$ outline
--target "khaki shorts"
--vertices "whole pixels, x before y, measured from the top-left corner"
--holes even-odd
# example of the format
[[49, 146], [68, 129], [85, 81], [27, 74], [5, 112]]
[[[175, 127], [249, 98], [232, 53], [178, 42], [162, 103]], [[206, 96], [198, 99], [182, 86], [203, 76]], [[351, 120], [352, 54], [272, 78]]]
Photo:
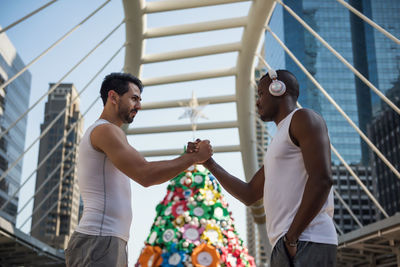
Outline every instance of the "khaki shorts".
[[89, 267], [93, 266], [100, 267], [127, 267], [127, 242], [117, 237], [111, 236], [98, 236], [88, 235], [76, 232], [74, 232], [71, 237], [66, 250], [65, 249], [66, 267]]

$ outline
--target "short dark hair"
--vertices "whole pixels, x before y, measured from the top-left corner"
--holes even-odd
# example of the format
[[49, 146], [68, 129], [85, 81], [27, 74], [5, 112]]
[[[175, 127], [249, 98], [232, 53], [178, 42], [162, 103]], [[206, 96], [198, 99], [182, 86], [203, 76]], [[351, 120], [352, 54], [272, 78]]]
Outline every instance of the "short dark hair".
[[[299, 95], [299, 84], [294, 74], [287, 70], [277, 70], [276, 73], [277, 71], [278, 80], [282, 81], [286, 86], [286, 92], [297, 99]], [[267, 77], [270, 78], [268, 72], [263, 76], [261, 77], [260, 81], [265, 78]]]
[[141, 93], [143, 90], [143, 86], [141, 80], [136, 77], [128, 73], [111, 73], [105, 77], [102, 83], [100, 91], [100, 94], [104, 105], [106, 104], [108, 96], [108, 92], [113, 89], [118, 95], [122, 95], [126, 93], [129, 89], [129, 83], [135, 84], [139, 89]]

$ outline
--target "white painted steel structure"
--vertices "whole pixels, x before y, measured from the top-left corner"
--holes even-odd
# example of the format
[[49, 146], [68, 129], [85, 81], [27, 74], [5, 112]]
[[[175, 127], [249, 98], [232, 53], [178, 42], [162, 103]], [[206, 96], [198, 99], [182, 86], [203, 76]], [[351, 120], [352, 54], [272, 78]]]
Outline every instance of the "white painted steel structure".
[[[388, 99], [369, 81], [361, 74], [292, 10], [280, 0], [169, 0], [149, 2], [142, 0], [124, 0], [125, 19], [71, 69], [44, 95], [17, 120], [23, 117], [42, 100], [94, 51], [124, 23], [126, 27], [126, 42], [80, 92], [84, 91], [107, 64], [125, 47], [125, 62], [124, 71], [141, 77], [143, 66], [147, 64], [236, 52], [237, 56], [236, 64], [227, 68], [209, 69], [199, 72], [141, 79], [146, 87], [175, 83], [210, 79], [221, 77], [235, 77], [235, 94], [215, 97], [201, 97], [199, 103], [219, 104], [224, 103], [236, 103], [237, 111], [237, 121], [225, 121], [198, 124], [198, 130], [227, 129], [237, 128], [239, 132], [240, 144], [227, 145], [214, 147], [214, 152], [241, 152], [246, 180], [249, 181], [257, 169], [257, 146], [255, 134], [255, 123], [258, 119], [254, 111], [254, 78], [255, 62], [257, 57], [269, 68], [268, 64], [257, 52], [265, 30], [269, 31], [286, 52], [331, 103], [347, 120], [361, 137], [399, 179], [400, 173], [385, 157], [339, 106], [278, 37], [269, 29], [268, 22], [276, 4], [279, 4], [332, 53], [398, 114], [400, 109]], [[347, 209], [361, 229], [345, 234], [340, 230], [339, 261], [348, 263], [352, 266], [359, 264], [400, 264], [400, 218], [398, 214], [390, 217], [332, 145], [332, 150], [378, 208], [386, 219], [373, 225], [363, 226], [335, 189], [335, 195]], [[158, 13], [220, 5], [240, 3], [241, 2], [251, 2], [248, 14], [240, 17], [180, 25], [151, 28], [147, 28], [146, 20], [148, 14]], [[146, 40], [154, 38], [168, 37], [196, 33], [233, 29], [242, 28], [243, 30], [240, 41], [161, 53], [145, 54]], [[0, 85], [0, 89], [4, 88], [48, 52], [66, 38], [111, 1], [106, 0], [94, 11], [12, 77]], [[132, 128], [126, 129], [126, 134], [172, 133], [191, 130], [191, 124]], [[336, 0], [341, 4], [398, 45], [400, 40], [342, 0]], [[266, 216], [262, 212], [263, 208], [259, 204], [252, 207], [254, 218], [258, 223], [258, 231], [264, 246], [268, 248], [264, 221]], [[12, 237], [13, 242], [35, 245], [38, 241], [19, 234], [12, 236], [18, 229], [9, 230], [9, 226], [4, 226], [0, 217], [0, 235]], [[186, 102], [187, 98], [142, 104], [144, 110], [153, 110], [180, 107], [179, 102]], [[141, 151], [144, 156], [180, 155], [182, 148], [161, 150]], [[57, 1], [53, 0], [5, 28], [0, 33], [4, 32]], [[0, 182], [24, 155], [45, 134], [41, 134], [15, 162], [11, 163], [9, 168], [0, 176]], [[35, 173], [37, 168], [14, 193], [12, 199]], [[49, 257], [59, 261], [63, 256], [53, 251]], [[0, 139], [18, 122], [18, 120], [7, 129], [0, 131]], [[99, 98], [95, 98], [85, 113], [90, 109]], [[4, 245], [0, 240], [0, 257]], [[19, 212], [23, 210], [36, 193], [32, 197]], [[41, 256], [35, 252], [33, 257]], [[7, 203], [0, 206], [3, 210]], [[45, 162], [39, 162], [38, 168]]]
[[[357, 76], [365, 83], [385, 102], [399, 114], [400, 109], [395, 105], [324, 40], [295, 13], [280, 0], [274, 1], [252, 1], [251, 7], [247, 16], [235, 18], [184, 25], [179, 25], [150, 29], [146, 29], [146, 14], [157, 12], [165, 12], [180, 9], [186, 9], [204, 6], [231, 3], [240, 1], [189, 1], [173, 0], [147, 3], [143, 0], [133, 3], [129, 1], [124, 1], [125, 13], [127, 20], [127, 46], [125, 62], [125, 71], [130, 72], [140, 77], [143, 64], [238, 51], [237, 65], [229, 68], [163, 77], [143, 79], [145, 85], [149, 86], [235, 75], [236, 85], [236, 95], [231, 97], [231, 101], [235, 97], [237, 108], [237, 126], [232, 122], [224, 122], [198, 125], [200, 129], [212, 129], [228, 127], [238, 127], [240, 136], [240, 148], [247, 182], [257, 170], [255, 130], [254, 98], [251, 89], [254, 83], [255, 57], [260, 39], [264, 33], [260, 23], [265, 23], [265, 29], [271, 33], [278, 42], [299, 66], [317, 87], [331, 102], [370, 147], [385, 163], [394, 174], [400, 178], [400, 173], [385, 157], [331, 97], [294, 56], [271, 30], [268, 25], [269, 17], [272, 13], [276, 3], [280, 4], [305, 28], [310, 32]], [[145, 40], [151, 38], [177, 35], [232, 28], [233, 27], [244, 27], [241, 42], [228, 44], [176, 51], [150, 55], [145, 55]], [[190, 130], [190, 125], [174, 125], [165, 127], [151, 127], [126, 130], [128, 134]], [[344, 160], [332, 144], [332, 150], [337, 156], [384, 216], [388, 219], [388, 215], [373, 195], [361, 181]], [[369, 19], [341, 0], [337, 1], [392, 40], [398, 44], [398, 39]], [[165, 107], [178, 107], [178, 102], [168, 101], [169, 102], [150, 103], [143, 109], [155, 109]], [[175, 154], [180, 149], [170, 150], [144, 151], [144, 155], [162, 155]], [[335, 189], [335, 195], [348, 210], [350, 214], [359, 226], [363, 226]], [[259, 225], [261, 236], [265, 231], [263, 225]], [[224, 148], [217, 147], [215, 151], [224, 152]], [[261, 56], [260, 59], [269, 67]], [[137, 62], [142, 63], [138, 66]]]
[[[264, 35], [264, 27], [272, 13], [275, 1], [252, 1], [250, 9], [247, 16], [213, 21], [148, 29], [146, 25], [146, 14], [156, 12], [166, 12], [174, 10], [241, 2], [237, 0], [218, 0], [198, 1], [176, 0], [153, 2], [123, 0], [124, 5], [126, 22], [126, 54], [124, 71], [140, 77], [144, 64], [172, 60], [238, 51], [236, 66], [223, 69], [211, 69], [203, 72], [181, 74], [172, 76], [149, 78], [142, 79], [145, 86], [149, 86], [229, 76], [235, 76], [236, 86], [236, 96], [228, 96], [217, 99], [208, 99], [211, 104], [232, 101], [240, 99], [240, 101], [236, 101], [237, 111], [237, 122], [222, 122], [197, 125], [199, 130], [228, 128], [238, 127], [240, 139], [240, 146], [214, 147], [215, 152], [222, 152], [241, 151], [246, 180], [249, 181], [258, 169], [256, 156], [255, 119], [254, 109], [255, 104], [253, 83], [256, 59], [255, 55], [261, 40]], [[145, 55], [145, 39], [226, 29], [244, 27], [240, 42], [155, 54]], [[191, 131], [190, 125], [173, 125], [161, 127], [135, 128], [125, 130], [127, 134], [138, 134], [162, 132]], [[270, 246], [266, 238], [265, 219], [259, 219], [258, 229], [263, 245], [270, 252]], [[171, 149], [173, 150], [142, 151], [143, 155], [161, 156], [181, 153], [181, 149]], [[150, 103], [142, 109], [152, 109], [164, 107], [179, 107], [178, 101], [172, 102]], [[200, 103], [206, 99], [200, 99]]]

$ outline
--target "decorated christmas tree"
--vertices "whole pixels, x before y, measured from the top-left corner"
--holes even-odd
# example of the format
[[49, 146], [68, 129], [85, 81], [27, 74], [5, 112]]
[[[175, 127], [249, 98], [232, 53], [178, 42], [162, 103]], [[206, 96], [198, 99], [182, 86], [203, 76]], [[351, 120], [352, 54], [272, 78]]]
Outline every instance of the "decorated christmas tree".
[[164, 266], [194, 266], [199, 267], [207, 266], [214, 267], [218, 266], [225, 267], [235, 266], [239, 267], [255, 266], [254, 260], [248, 253], [247, 249], [235, 230], [234, 221], [228, 209], [228, 205], [221, 193], [221, 187], [215, 178], [202, 165], [196, 165], [172, 179], [168, 186], [166, 195], [156, 208], [157, 214], [136, 265], [141, 267]]

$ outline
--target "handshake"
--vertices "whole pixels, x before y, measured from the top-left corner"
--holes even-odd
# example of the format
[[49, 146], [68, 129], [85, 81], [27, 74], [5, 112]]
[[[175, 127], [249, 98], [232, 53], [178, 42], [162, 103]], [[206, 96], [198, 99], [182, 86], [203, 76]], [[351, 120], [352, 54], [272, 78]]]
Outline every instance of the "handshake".
[[209, 160], [213, 154], [213, 150], [209, 140], [202, 140], [198, 139], [194, 142], [188, 142], [186, 152], [187, 154], [191, 154], [191, 156], [195, 157], [195, 163], [200, 164], [202, 164]]

